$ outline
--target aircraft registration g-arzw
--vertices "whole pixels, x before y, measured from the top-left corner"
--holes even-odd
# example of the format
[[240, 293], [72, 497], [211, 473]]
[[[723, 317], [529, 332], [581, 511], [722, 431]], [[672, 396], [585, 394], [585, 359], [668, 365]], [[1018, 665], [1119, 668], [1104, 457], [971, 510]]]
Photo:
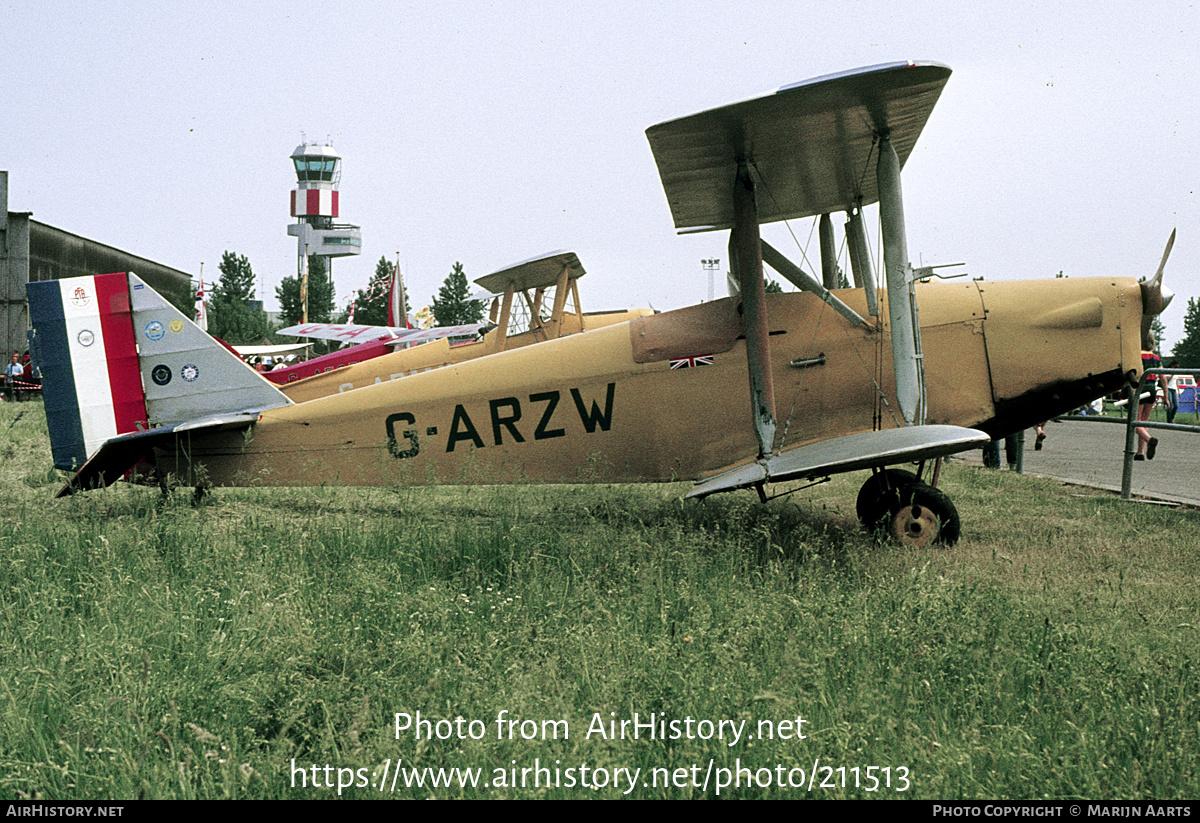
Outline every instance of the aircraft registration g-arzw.
[[[1164, 306], [1161, 272], [1144, 285], [1129, 277], [1003, 282], [922, 283], [908, 262], [899, 174], [951, 71], [937, 63], [898, 63], [847, 72], [782, 88], [774, 94], [653, 126], [647, 131], [677, 230], [729, 230], [731, 267], [741, 289], [736, 296], [552, 340], [305, 402], [294, 402], [197, 329], [131, 273], [31, 283], [29, 292], [56, 467], [78, 471], [61, 494], [114, 482], [140, 461], [151, 461], [157, 474], [222, 485], [361, 485], [698, 481], [689, 496], [753, 487], [764, 497], [770, 484], [870, 469], [857, 503], [862, 520], [916, 546], [958, 537], [959, 515], [936, 485], [936, 458], [975, 447], [1120, 388], [1140, 373], [1142, 330]], [[855, 289], [830, 290], [759, 238], [759, 223], [845, 212]], [[879, 203], [884, 288], [876, 288], [863, 226], [862, 209]], [[763, 260], [804, 291], [764, 295]], [[917, 461], [917, 473], [891, 467]]]

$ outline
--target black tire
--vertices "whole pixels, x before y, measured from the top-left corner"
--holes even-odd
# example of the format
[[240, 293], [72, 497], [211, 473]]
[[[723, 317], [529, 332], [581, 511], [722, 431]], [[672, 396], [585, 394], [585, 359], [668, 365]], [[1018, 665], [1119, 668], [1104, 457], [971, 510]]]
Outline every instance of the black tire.
[[918, 482], [918, 476], [911, 471], [892, 468], [872, 474], [862, 486], [858, 495], [856, 505], [856, 513], [860, 521], [870, 530], [874, 528], [885, 509], [884, 499], [889, 492]]
[[905, 546], [912, 548], [926, 548], [934, 544], [953, 545], [960, 536], [961, 522], [955, 506], [948, 496], [940, 490], [919, 482], [907, 485], [886, 494], [883, 503], [884, 509], [874, 524], [874, 529], [882, 528], [893, 539]]

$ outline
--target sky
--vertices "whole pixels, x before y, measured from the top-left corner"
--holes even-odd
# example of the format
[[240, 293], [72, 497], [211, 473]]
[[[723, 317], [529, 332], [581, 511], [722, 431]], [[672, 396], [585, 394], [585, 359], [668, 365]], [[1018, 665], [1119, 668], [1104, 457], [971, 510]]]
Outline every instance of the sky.
[[[4, 73], [0, 168], [9, 171], [9, 210], [199, 276], [210, 281], [225, 250], [248, 257], [271, 309], [280, 280], [296, 272], [296, 240], [287, 235], [289, 193], [296, 185], [289, 154], [302, 142], [331, 142], [343, 158], [340, 219], [363, 229], [363, 254], [332, 264], [339, 304], [368, 282], [381, 255], [400, 262], [413, 303], [427, 303], [458, 261], [471, 280], [550, 250], [573, 249], [589, 273], [579, 283], [584, 309], [683, 307], [708, 297], [701, 259], [727, 259], [727, 232], [677, 236], [645, 136], [650, 126], [833, 72], [900, 60], [938, 61], [954, 71], [903, 173], [908, 249], [915, 265], [962, 263], [970, 277], [1152, 276], [1172, 227], [1180, 232], [1165, 274], [1176, 300], [1163, 316], [1169, 346], [1182, 336], [1186, 300], [1200, 295], [1200, 212], [1198, 208], [1200, 17], [1194, 2], [1081, 2], [989, 4], [946, 2], [623, 2], [282, 3], [266, 2], [48, 2], [0, 4], [0, 60]], [[816, 233], [806, 220], [765, 226], [762, 236], [794, 260], [819, 269]]]

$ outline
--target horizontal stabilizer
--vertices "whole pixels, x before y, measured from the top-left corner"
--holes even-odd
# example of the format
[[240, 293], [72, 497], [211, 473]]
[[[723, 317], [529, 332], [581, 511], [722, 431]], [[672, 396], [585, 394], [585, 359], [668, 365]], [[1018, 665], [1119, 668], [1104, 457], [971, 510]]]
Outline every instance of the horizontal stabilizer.
[[974, 448], [980, 448], [990, 440], [990, 436], [979, 430], [947, 425], [924, 425], [859, 433], [817, 442], [781, 453], [762, 461], [746, 465], [699, 482], [685, 497], [702, 498], [712, 493], [749, 487], [764, 482], [778, 482], [817, 477], [940, 457]]
[[406, 344], [426, 342], [447, 337], [462, 337], [474, 335], [487, 326], [481, 323], [423, 329], [410, 329], [402, 327], [320, 323], [310, 323], [291, 326], [277, 331], [276, 335], [308, 337], [332, 340], [344, 343], [363, 343], [375, 341], [385, 337], [390, 337], [389, 344]]
[[952, 71], [941, 63], [888, 63], [814, 79], [781, 88], [774, 94], [655, 125], [646, 131], [677, 229], [728, 229], [734, 225], [733, 189], [739, 163], [746, 163], [761, 194], [756, 201], [760, 224], [841, 211], [878, 201], [876, 174], [866, 172], [879, 134], [888, 134], [902, 167]]
[[108, 439], [87, 461], [69, 482], [55, 496], [62, 497], [88, 489], [106, 487], [122, 477], [141, 460], [150, 456], [155, 447], [174, 442], [177, 437], [186, 432], [248, 427], [257, 420], [258, 414], [234, 414], [127, 434]]
[[492, 294], [504, 294], [510, 283], [516, 292], [539, 288], [549, 288], [556, 285], [564, 268], [570, 269], [570, 279], [577, 279], [586, 273], [576, 254], [570, 251], [556, 251], [526, 260], [508, 267], [500, 271], [481, 277], [474, 281], [478, 285]]

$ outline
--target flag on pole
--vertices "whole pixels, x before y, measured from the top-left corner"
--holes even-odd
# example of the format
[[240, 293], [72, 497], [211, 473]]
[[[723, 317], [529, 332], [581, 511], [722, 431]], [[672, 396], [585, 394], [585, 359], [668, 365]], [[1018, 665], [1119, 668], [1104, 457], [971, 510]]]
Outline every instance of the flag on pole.
[[399, 268], [397, 264], [393, 269], [393, 273], [390, 285], [387, 306], [387, 325], [394, 327], [401, 326], [408, 327], [403, 308], [403, 287]]
[[201, 279], [199, 288], [195, 297], [195, 323], [202, 331], [207, 331], [207, 315], [203, 280]]

